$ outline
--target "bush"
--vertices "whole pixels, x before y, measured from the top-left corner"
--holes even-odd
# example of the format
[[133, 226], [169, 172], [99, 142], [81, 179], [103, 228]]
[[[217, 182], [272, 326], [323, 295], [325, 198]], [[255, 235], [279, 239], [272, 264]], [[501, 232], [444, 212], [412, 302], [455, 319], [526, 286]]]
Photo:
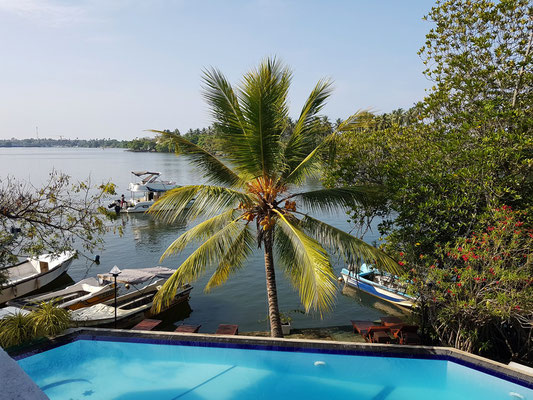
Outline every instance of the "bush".
[[[508, 205], [493, 211], [492, 217], [486, 221], [486, 228], [481, 232], [475, 232], [467, 238], [459, 238], [455, 242], [441, 249], [439, 258], [426, 260], [426, 267], [415, 267], [410, 270], [411, 291], [421, 293], [425, 315], [433, 332], [442, 343], [467, 351], [506, 360], [513, 359], [524, 361], [531, 357], [533, 346], [531, 339], [533, 330], [533, 230], [524, 223], [525, 212], [513, 211]], [[422, 253], [418, 258], [425, 259]]]
[[67, 310], [56, 307], [53, 301], [41, 303], [37, 309], [27, 314], [23, 314], [20, 312], [7, 316], [0, 320], [0, 346], [6, 348], [27, 343], [34, 339], [45, 336], [55, 336], [67, 329], [70, 325], [70, 315]]

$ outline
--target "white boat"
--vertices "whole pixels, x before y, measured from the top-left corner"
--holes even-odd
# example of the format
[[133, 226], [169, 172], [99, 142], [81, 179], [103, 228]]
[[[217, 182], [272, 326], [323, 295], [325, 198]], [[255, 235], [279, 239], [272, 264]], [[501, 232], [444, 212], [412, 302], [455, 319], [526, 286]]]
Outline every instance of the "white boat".
[[[141, 321], [145, 318], [149, 318], [155, 315], [151, 310], [154, 297], [163, 284], [175, 271], [164, 267], [152, 267], [154, 268], [134, 269], [123, 269], [117, 279], [117, 283], [132, 285], [153, 281], [153, 282], [133, 292], [117, 297], [117, 306], [116, 310], [117, 320], [117, 327], [123, 328], [132, 326]], [[114, 326], [115, 310], [115, 299], [111, 300], [85, 308], [73, 311], [70, 315], [74, 325], [79, 327]], [[170, 305], [161, 311], [161, 313], [175, 306], [188, 300], [192, 287], [188, 283], [178, 289], [173, 300]], [[114, 281], [114, 277], [109, 274], [98, 274], [99, 279], [110, 282]]]
[[95, 278], [91, 276], [61, 290], [39, 295], [20, 298], [8, 301], [7, 305], [24, 309], [33, 309], [39, 306], [43, 302], [53, 301], [57, 307], [72, 310], [87, 307], [108, 300], [114, 296], [114, 285], [110, 283], [102, 284]]
[[0, 285], [0, 305], [10, 300], [23, 296], [44, 286], [56, 279], [67, 270], [76, 254], [76, 252], [66, 251], [57, 255], [51, 254], [42, 255], [36, 258], [29, 258], [25, 261], [13, 266], [4, 267], [0, 268], [0, 271], [7, 276], [7, 280], [4, 284]]
[[362, 263], [359, 272], [342, 269], [341, 274], [346, 284], [349, 286], [357, 288], [378, 298], [399, 306], [411, 308], [415, 305], [415, 298], [407, 294], [405, 286], [399, 283], [397, 278], [389, 274], [381, 272]]
[[133, 182], [129, 184], [129, 189], [131, 193], [131, 199], [126, 202], [126, 207], [121, 210], [130, 213], [145, 213], [152, 204], [167, 191], [180, 186], [173, 181], [165, 181], [160, 179], [160, 172], [140, 171], [132, 171], [132, 174], [142, 179], [140, 182]]

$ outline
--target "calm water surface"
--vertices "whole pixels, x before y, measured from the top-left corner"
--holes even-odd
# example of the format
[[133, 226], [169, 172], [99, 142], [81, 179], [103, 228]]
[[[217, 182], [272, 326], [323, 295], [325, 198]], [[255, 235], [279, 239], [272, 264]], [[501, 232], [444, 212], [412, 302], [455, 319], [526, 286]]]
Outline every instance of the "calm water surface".
[[[9, 175], [28, 181], [37, 187], [44, 182], [53, 168], [82, 181], [90, 176], [94, 184], [110, 180], [118, 186], [117, 192], [129, 198], [128, 185], [133, 179], [131, 170], [153, 170], [161, 172], [163, 179], [175, 180], [179, 185], [196, 184], [204, 182], [200, 173], [184, 158], [169, 154], [127, 152], [121, 149], [24, 148], [0, 148], [0, 175], [4, 178]], [[267, 311], [264, 263], [263, 255], [258, 251], [251, 257], [243, 270], [231, 277], [225, 285], [205, 294], [203, 289], [208, 280], [209, 274], [193, 284], [194, 288], [189, 302], [191, 310], [177, 312], [174, 319], [202, 325], [201, 332], [213, 332], [220, 323], [237, 323], [242, 331], [268, 329], [266, 319]], [[97, 252], [102, 258], [99, 266], [82, 256], [73, 262], [67, 274], [74, 281], [109, 271], [115, 264], [120, 268], [140, 268], [161, 265], [176, 269], [194, 249], [190, 248], [179, 255], [159, 263], [160, 257], [169, 244], [191, 226], [170, 225], [145, 215], [122, 215], [116, 223], [124, 227], [123, 237], [110, 233], [105, 236], [105, 248]], [[349, 296], [341, 293], [342, 286], [340, 283], [335, 309], [321, 318], [315, 315], [293, 315], [293, 326], [299, 328], [328, 326], [349, 325], [350, 319], [375, 319], [388, 313], [397, 313], [398, 309], [364, 294], [350, 292]], [[277, 275], [279, 304], [282, 311], [302, 309], [297, 293], [284, 278], [280, 270]], [[344, 213], [340, 211], [339, 215], [313, 215], [326, 222], [347, 231], [351, 228]], [[334, 258], [334, 268], [338, 277], [343, 264]], [[377, 239], [376, 232], [366, 235], [365, 240], [371, 242]], [[310, 182], [308, 188], [320, 188], [319, 182]], [[86, 254], [91, 260], [94, 254]]]

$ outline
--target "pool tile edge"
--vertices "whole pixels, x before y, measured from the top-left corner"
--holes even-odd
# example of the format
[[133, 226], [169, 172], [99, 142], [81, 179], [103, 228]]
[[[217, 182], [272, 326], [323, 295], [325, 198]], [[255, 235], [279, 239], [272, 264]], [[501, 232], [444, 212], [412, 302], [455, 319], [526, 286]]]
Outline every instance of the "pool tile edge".
[[79, 340], [95, 340], [158, 344], [239, 348], [262, 350], [291, 351], [385, 357], [416, 358], [421, 359], [439, 359], [453, 362], [529, 388], [533, 390], [533, 376], [498, 362], [452, 348], [428, 346], [415, 346], [343, 342], [301, 339], [285, 339], [264, 337], [242, 336], [231, 336], [207, 334], [195, 334], [168, 332], [136, 331], [94, 328], [77, 328], [68, 330], [65, 334], [51, 339], [47, 342], [19, 349], [10, 353], [11, 357], [17, 360], [69, 343]]

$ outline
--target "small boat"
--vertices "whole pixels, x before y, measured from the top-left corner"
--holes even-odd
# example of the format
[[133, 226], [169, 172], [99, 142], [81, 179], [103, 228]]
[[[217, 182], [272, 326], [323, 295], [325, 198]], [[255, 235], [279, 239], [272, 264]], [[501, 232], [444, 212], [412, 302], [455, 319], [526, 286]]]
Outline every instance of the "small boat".
[[29, 258], [25, 261], [15, 265], [1, 268], [0, 269], [7, 277], [7, 281], [0, 285], [0, 305], [10, 300], [23, 296], [40, 288], [50, 283], [61, 275], [66, 272], [77, 252], [67, 251], [59, 254], [45, 254], [35, 258]]
[[167, 191], [180, 186], [173, 181], [165, 181], [159, 179], [161, 174], [159, 172], [141, 171], [132, 171], [132, 174], [142, 179], [140, 182], [129, 184], [129, 189], [131, 193], [131, 199], [126, 202], [126, 207], [122, 211], [129, 213], [145, 213], [152, 204]]
[[378, 298], [399, 306], [411, 308], [415, 305], [416, 299], [406, 293], [405, 286], [398, 282], [397, 278], [389, 274], [381, 272], [364, 264], [362, 264], [358, 273], [347, 269], [342, 269], [341, 274], [346, 284], [349, 286], [357, 288]]
[[[155, 267], [140, 269], [123, 269], [117, 279], [117, 283], [122, 283], [128, 285], [134, 285], [151, 281], [153, 282], [130, 293], [117, 297], [116, 303], [117, 327], [124, 328], [133, 326], [144, 319], [158, 315], [151, 312], [154, 297], [163, 284], [176, 270], [163, 267]], [[73, 311], [70, 315], [74, 325], [78, 327], [97, 327], [114, 326], [115, 316], [115, 299], [110, 300], [85, 308]], [[188, 300], [192, 287], [188, 283], [178, 289], [173, 300], [169, 306], [165, 308], [160, 312], [167, 311], [175, 306]], [[97, 278], [107, 282], [113, 282], [114, 278], [111, 274], [99, 274]]]
[[114, 294], [114, 285], [110, 283], [101, 285], [97, 278], [92, 277], [84, 279], [73, 285], [60, 290], [44, 294], [16, 299], [9, 301], [6, 305], [31, 310], [36, 308], [43, 302], [53, 301], [57, 307], [72, 310], [87, 307], [101, 302], [113, 298]]

